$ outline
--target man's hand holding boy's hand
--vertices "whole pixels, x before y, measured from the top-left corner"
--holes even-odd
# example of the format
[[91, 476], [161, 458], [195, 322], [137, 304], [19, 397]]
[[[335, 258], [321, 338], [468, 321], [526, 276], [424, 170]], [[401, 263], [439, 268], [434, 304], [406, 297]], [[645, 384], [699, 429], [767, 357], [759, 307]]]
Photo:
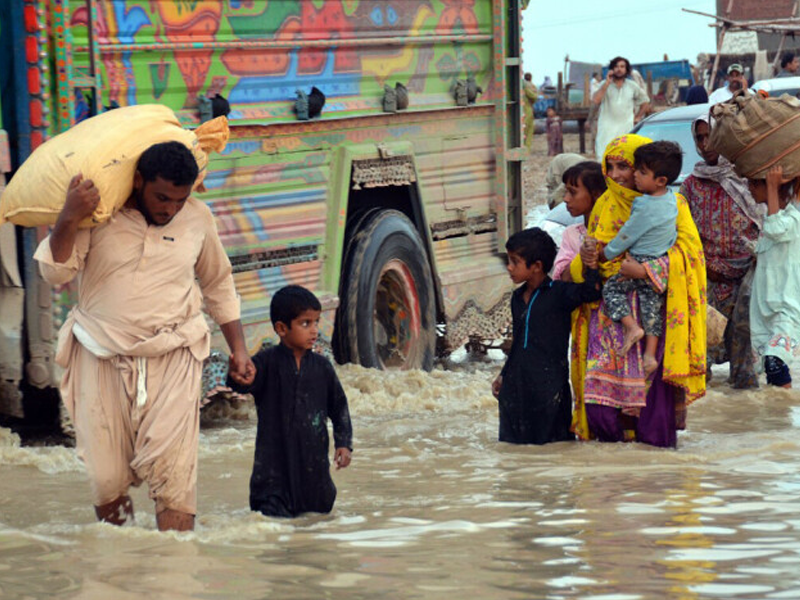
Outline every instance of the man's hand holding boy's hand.
[[241, 355], [231, 354], [229, 361], [229, 375], [237, 384], [244, 385], [251, 385], [255, 379], [256, 369], [250, 357], [246, 354]]
[[336, 470], [339, 470], [341, 468], [345, 468], [350, 465], [351, 459], [351, 452], [349, 448], [343, 447], [339, 447], [341, 448], [336, 448], [335, 452], [334, 461], [336, 465]]

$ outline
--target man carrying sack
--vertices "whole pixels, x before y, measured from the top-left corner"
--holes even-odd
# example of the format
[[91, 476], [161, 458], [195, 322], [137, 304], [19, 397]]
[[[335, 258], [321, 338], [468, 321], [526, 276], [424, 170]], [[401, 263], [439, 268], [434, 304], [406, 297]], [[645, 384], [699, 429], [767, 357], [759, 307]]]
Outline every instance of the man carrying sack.
[[192, 153], [182, 142], [170, 141], [151, 145], [140, 157], [133, 177], [133, 192], [113, 218], [91, 229], [78, 228], [97, 208], [101, 196], [93, 182], [77, 173], [70, 183], [65, 203], [50, 235], [41, 242], [35, 254], [44, 278], [52, 284], [63, 284], [78, 276], [78, 301], [60, 331], [56, 362], [65, 369], [60, 390], [75, 426], [78, 456], [87, 464], [97, 519], [119, 525], [133, 521], [133, 506], [127, 490], [146, 480], [155, 508], [159, 530], [192, 530], [195, 518], [199, 424], [199, 403], [202, 363], [210, 351], [210, 333], [200, 306], [219, 324], [232, 353], [231, 377], [246, 384], [256, 374], [245, 344], [231, 266], [218, 235], [212, 213], [204, 203], [190, 197], [200, 170]]

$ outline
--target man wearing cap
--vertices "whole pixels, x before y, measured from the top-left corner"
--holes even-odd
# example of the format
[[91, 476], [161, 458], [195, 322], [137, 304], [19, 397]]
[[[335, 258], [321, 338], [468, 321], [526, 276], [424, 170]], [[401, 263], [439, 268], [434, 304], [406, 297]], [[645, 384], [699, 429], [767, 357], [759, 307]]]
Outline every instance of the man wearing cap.
[[742, 90], [749, 93], [747, 80], [743, 76], [744, 69], [741, 64], [733, 63], [727, 68], [727, 80], [726, 85], [714, 91], [709, 97], [709, 104], [715, 104], [724, 102], [732, 98], [735, 92]]

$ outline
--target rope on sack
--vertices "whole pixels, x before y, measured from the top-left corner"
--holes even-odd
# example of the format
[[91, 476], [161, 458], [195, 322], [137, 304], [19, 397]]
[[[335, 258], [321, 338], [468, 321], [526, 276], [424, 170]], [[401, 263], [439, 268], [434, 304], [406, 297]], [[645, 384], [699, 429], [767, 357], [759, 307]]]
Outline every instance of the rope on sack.
[[736, 152], [729, 160], [734, 162], [743, 154], [765, 139], [800, 117], [800, 112], [785, 121], [754, 139], [745, 146]]
[[753, 170], [750, 171], [743, 176], [749, 178], [762, 171], [769, 168], [789, 154], [800, 148], [800, 140], [788, 148], [766, 163]]

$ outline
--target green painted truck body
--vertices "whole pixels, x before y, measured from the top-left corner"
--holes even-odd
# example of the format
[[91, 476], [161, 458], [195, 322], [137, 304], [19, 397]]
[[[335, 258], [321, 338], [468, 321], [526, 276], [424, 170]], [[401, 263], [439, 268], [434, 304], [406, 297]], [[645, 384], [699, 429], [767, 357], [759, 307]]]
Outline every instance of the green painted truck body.
[[[301, 284], [313, 290], [323, 303], [323, 336], [338, 359], [372, 366], [431, 367], [434, 349], [450, 350], [472, 339], [496, 339], [507, 330], [510, 284], [504, 267], [504, 242], [521, 224], [520, 4], [515, 1], [447, 0], [430, 1], [184, 0], [8, 0], [0, 12], [0, 50], [15, 50], [2, 60], [3, 112], [14, 168], [43, 141], [89, 115], [114, 107], [158, 102], [172, 108], [186, 127], [197, 127], [210, 98], [221, 96], [229, 102], [230, 139], [224, 152], [213, 156], [201, 198], [210, 206], [234, 268], [235, 282], [242, 301], [242, 318], [251, 352], [274, 339], [268, 311], [271, 294], [285, 284]], [[37, 278], [30, 254], [46, 231], [17, 229], [20, 265], [29, 304], [21, 327], [23, 367], [16, 380], [38, 389], [57, 385], [51, 358], [55, 333], [75, 299], [72, 287], [50, 289]], [[310, 94], [313, 87], [323, 92], [326, 102], [319, 117], [300, 121], [294, 107], [298, 89]], [[394, 112], [385, 111], [384, 94], [401, 84], [408, 91], [408, 107]], [[214, 347], [224, 352], [223, 339], [216, 333]]]

